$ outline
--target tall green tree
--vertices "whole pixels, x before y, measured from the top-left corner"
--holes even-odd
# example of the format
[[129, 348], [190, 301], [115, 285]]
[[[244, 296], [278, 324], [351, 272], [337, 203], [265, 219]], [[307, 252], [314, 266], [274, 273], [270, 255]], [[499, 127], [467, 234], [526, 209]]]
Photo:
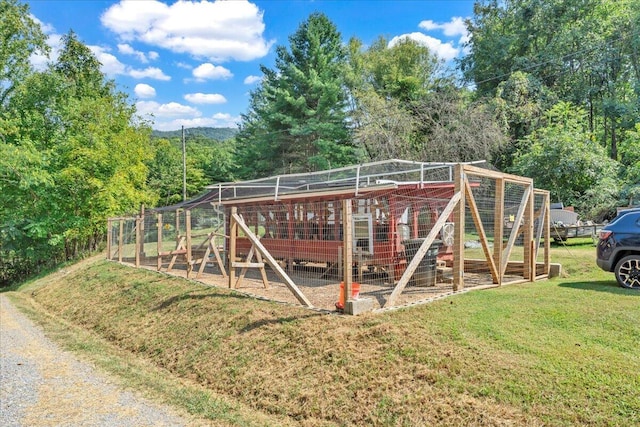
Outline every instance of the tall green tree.
[[521, 151], [526, 151], [526, 137], [536, 129], [544, 124], [544, 115], [557, 101], [557, 97], [534, 76], [524, 72], [516, 71], [510, 75], [508, 79], [500, 83], [497, 88], [495, 97], [490, 101], [498, 122], [509, 136], [509, 143], [502, 144], [493, 162], [498, 168], [506, 170], [511, 167], [515, 155]]
[[568, 103], [560, 102], [546, 113], [546, 125], [536, 130], [525, 138], [529, 140], [526, 151], [519, 153], [515, 160], [511, 171], [534, 179], [535, 187], [550, 190], [552, 200], [575, 206], [579, 211], [597, 216], [597, 210], [609, 211], [617, 200], [617, 193], [619, 189], [618, 174], [618, 163], [609, 158], [604, 148], [595, 141], [585, 122], [586, 112]]
[[3, 196], [0, 221], [3, 251], [9, 251], [26, 263], [48, 263], [73, 258], [83, 251], [95, 248], [104, 238], [107, 217], [137, 210], [141, 203], [154, 203], [155, 197], [146, 187], [147, 168], [143, 161], [151, 154], [148, 144], [150, 128], [136, 117], [135, 108], [100, 71], [100, 64], [85, 45], [71, 32], [66, 36], [59, 59], [44, 71], [31, 73], [15, 84], [14, 89], [7, 98], [3, 111], [6, 124], [0, 144], [0, 183]]
[[640, 24], [640, 0], [587, 0], [577, 1], [555, 0], [490, 0], [477, 2], [474, 7], [474, 18], [467, 23], [471, 36], [469, 44], [470, 54], [461, 61], [461, 68], [467, 79], [475, 84], [478, 96], [494, 97], [502, 83], [510, 79], [513, 73], [525, 72], [537, 80], [558, 99], [583, 108], [588, 114], [585, 119], [593, 133], [608, 151], [611, 158], [618, 159], [618, 141], [640, 121], [638, 108], [640, 92], [638, 53]]
[[483, 159], [490, 160], [499, 147], [504, 143], [505, 138], [491, 110], [481, 103], [472, 101], [468, 91], [456, 86], [453, 78], [445, 73], [438, 58], [426, 47], [410, 39], [404, 39], [392, 45], [386, 39], [381, 37], [367, 49], [363, 49], [362, 42], [353, 38], [348, 45], [350, 70], [347, 75], [350, 92], [352, 122], [355, 139], [370, 160], [394, 158], [422, 161], [463, 161]]
[[15, 0], [0, 0], [0, 105], [4, 104], [7, 98], [18, 83], [31, 73], [30, 56], [35, 53], [47, 54], [49, 50], [45, 37], [40, 27], [29, 14], [27, 5], [21, 5]]
[[321, 170], [353, 163], [355, 155], [349, 132], [345, 107], [347, 102], [344, 79], [345, 65], [345, 52], [337, 27], [322, 13], [313, 13], [289, 38], [290, 47], [277, 46], [275, 70], [262, 66], [263, 79], [259, 88], [251, 94], [249, 111], [243, 115], [239, 133], [237, 137], [239, 162], [242, 177], [254, 177], [277, 173]]

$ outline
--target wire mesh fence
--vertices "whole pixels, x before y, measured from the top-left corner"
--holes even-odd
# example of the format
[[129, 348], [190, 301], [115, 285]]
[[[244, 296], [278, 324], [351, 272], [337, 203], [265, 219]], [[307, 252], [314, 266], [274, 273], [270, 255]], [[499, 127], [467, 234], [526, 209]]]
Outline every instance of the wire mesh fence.
[[[533, 189], [532, 181], [466, 165], [413, 166], [402, 163], [403, 169], [392, 169], [398, 165], [376, 164], [366, 178], [351, 169], [334, 172], [337, 188], [319, 182], [332, 172], [304, 183], [317, 188], [299, 193], [291, 192], [277, 196], [233, 198], [218, 203], [215, 196], [199, 198], [200, 202], [146, 211], [136, 218], [110, 220], [110, 258], [126, 262], [136, 261], [142, 265], [195, 278], [210, 285], [232, 288], [258, 297], [330, 310], [342, 309], [355, 301], [367, 310], [401, 306], [429, 300], [478, 286], [494, 286], [536, 278], [548, 273], [548, 245], [541, 243], [548, 241], [548, 193]], [[303, 186], [300, 175], [279, 180], [278, 185], [293, 188], [294, 181]], [[346, 190], [341, 183], [352, 179], [358, 187]], [[351, 297], [345, 297], [345, 288], [351, 287]], [[141, 243], [136, 247], [136, 235]]]

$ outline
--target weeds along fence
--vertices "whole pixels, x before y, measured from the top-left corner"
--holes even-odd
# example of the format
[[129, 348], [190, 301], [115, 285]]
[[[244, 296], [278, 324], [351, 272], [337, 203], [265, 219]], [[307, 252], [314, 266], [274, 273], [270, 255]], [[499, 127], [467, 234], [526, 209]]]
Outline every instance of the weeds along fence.
[[197, 199], [178, 205], [144, 211], [134, 217], [113, 218], [109, 220], [108, 258], [196, 279], [210, 285], [231, 288], [262, 298], [330, 310], [343, 310], [351, 314], [427, 301], [466, 290], [541, 279], [549, 275], [549, 192], [534, 189], [531, 179], [493, 171], [476, 164], [441, 164], [406, 162], [395, 160], [303, 175], [289, 175], [239, 183], [219, 184]]

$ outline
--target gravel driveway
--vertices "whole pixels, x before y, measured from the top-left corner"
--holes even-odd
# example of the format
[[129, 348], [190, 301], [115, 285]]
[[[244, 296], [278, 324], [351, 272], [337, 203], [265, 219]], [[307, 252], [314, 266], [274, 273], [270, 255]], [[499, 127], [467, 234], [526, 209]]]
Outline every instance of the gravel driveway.
[[187, 421], [172, 413], [170, 409], [145, 400], [127, 391], [123, 391], [87, 364], [79, 361], [71, 354], [62, 350], [47, 339], [39, 329], [10, 303], [6, 296], [0, 294], [0, 425], [16, 427], [65, 426], [187, 426]]

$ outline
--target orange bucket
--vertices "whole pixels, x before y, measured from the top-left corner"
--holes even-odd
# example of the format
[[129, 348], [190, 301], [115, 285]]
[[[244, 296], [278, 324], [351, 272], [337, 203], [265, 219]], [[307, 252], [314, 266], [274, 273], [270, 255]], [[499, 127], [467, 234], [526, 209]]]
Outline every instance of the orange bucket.
[[[339, 301], [335, 304], [337, 309], [344, 309], [345, 303], [344, 282], [340, 282], [340, 288]], [[357, 299], [359, 296], [360, 288], [360, 284], [353, 281], [352, 285], [351, 294], [352, 298]]]

